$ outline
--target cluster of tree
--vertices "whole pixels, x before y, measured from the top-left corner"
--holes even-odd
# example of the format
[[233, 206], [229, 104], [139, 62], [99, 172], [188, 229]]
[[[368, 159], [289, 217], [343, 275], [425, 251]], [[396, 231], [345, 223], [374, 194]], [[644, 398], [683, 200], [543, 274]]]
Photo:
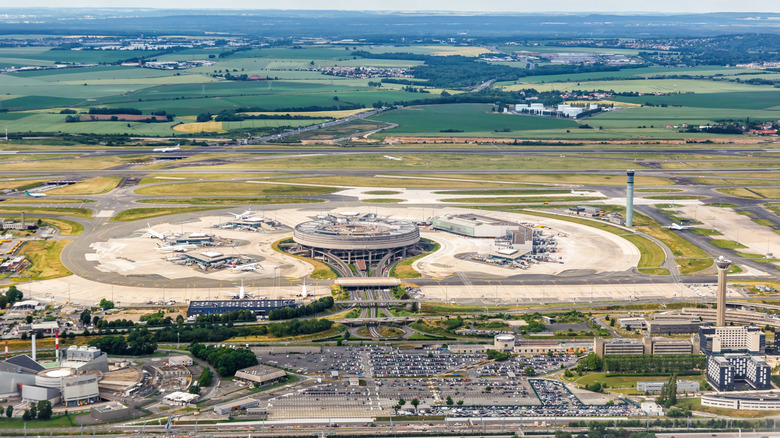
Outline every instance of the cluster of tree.
[[704, 420], [694, 420], [690, 421], [678, 419], [661, 419], [648, 422], [645, 418], [639, 419], [611, 420], [577, 420], [569, 422], [568, 425], [573, 428], [588, 428], [598, 430], [604, 428], [628, 428], [635, 429], [648, 427], [653, 428], [686, 428], [689, 424], [691, 428], [710, 429], [725, 429], [728, 424], [731, 428], [753, 429], [774, 430], [774, 424], [775, 420], [770, 417], [762, 420], [734, 420], [726, 418], [712, 418]]
[[715, 134], [721, 134], [740, 135], [744, 133], [743, 129], [737, 125], [715, 125], [707, 128], [701, 129], [696, 126], [690, 126], [683, 132], [695, 133], [699, 132], [703, 132]]
[[112, 301], [105, 299], [107, 298], [102, 298], [99, 303], [99, 307], [105, 310], [113, 309], [115, 307], [115, 303]]
[[[174, 321], [171, 316], [165, 316], [165, 312], [161, 309], [154, 313], [142, 315], [139, 320], [145, 322], [147, 326], [156, 327], [173, 325]], [[183, 322], [183, 316], [182, 319]]]
[[591, 352], [584, 358], [579, 361], [577, 365], [577, 369], [578, 373], [582, 373], [584, 371], [600, 371], [603, 366], [603, 362], [601, 358], [595, 353]]
[[242, 322], [249, 322], [258, 320], [256, 314], [250, 310], [244, 309], [242, 310], [229, 311], [220, 314], [200, 315], [196, 317], [196, 322], [201, 323], [219, 323]]
[[239, 335], [239, 329], [220, 325], [208, 325], [202, 324], [200, 325], [186, 325], [179, 327], [167, 327], [154, 331], [155, 339], [158, 342], [175, 342], [179, 341], [188, 343], [195, 342], [220, 342], [235, 336]]
[[556, 431], [555, 438], [624, 438], [657, 438], [654, 433], [643, 431], [634, 431], [622, 429], [609, 429], [604, 426], [590, 428], [586, 433], [580, 433], [574, 436], [571, 432], [561, 431]]
[[223, 110], [213, 119], [218, 122], [227, 121], [260, 120], [303, 120], [320, 119], [323, 117], [285, 114], [258, 114], [254, 115], [241, 113], [229, 110]]
[[668, 382], [663, 385], [662, 386], [659, 396], [656, 400], [658, 404], [666, 408], [669, 408], [677, 403], [677, 377], [676, 373], [673, 373]]
[[273, 323], [261, 327], [267, 327], [268, 333], [275, 337], [286, 337], [309, 334], [322, 332], [331, 328], [333, 324], [333, 321], [325, 319], [314, 319], [300, 320], [295, 319], [282, 323]]
[[605, 356], [603, 362], [604, 370], [610, 372], [633, 373], [680, 373], [703, 369], [706, 365], [706, 355], [684, 354], [676, 354], [674, 355], [611, 355]]
[[5, 309], [7, 306], [23, 300], [23, 294], [15, 285], [11, 285], [4, 294], [0, 294], [0, 309]]
[[594, 392], [601, 393], [607, 387], [606, 383], [602, 384], [601, 382], [593, 382], [595, 383], [585, 385], [585, 389]]
[[141, 115], [144, 113], [140, 110], [135, 108], [117, 108], [95, 107], [89, 107], [88, 114], [105, 115], [122, 114], [137, 115]]
[[513, 354], [510, 352], [499, 351], [490, 349], [486, 352], [488, 360], [501, 361], [505, 361], [513, 357]]
[[448, 330], [453, 331], [458, 329], [464, 326], [464, 320], [460, 315], [455, 318], [451, 318], [447, 317], [442, 323], [446, 328]]
[[198, 343], [194, 343], [189, 347], [189, 351], [196, 357], [204, 360], [213, 366], [219, 375], [223, 377], [229, 376], [233, 376], [237, 370], [253, 366], [258, 364], [257, 357], [250, 350], [243, 348], [235, 348], [207, 346]]
[[90, 345], [98, 348], [102, 351], [111, 355], [120, 355], [135, 356], [152, 354], [157, 348], [157, 344], [152, 333], [148, 330], [144, 328], [130, 331], [126, 338], [123, 336], [105, 336], [91, 340]]
[[391, 289], [391, 293], [392, 297], [398, 300], [405, 300], [410, 298], [406, 292], [406, 288], [400, 285], [397, 285]]
[[[30, 409], [24, 411], [22, 418], [25, 422], [36, 419], [46, 421], [52, 418], [52, 403], [46, 400], [42, 400], [37, 403], [37, 405], [33, 403]], [[8, 418], [11, 418], [13, 410], [12, 406], [8, 406], [6, 409], [6, 414]]]
[[381, 83], [388, 83], [406, 85], [411, 85], [420, 84], [418, 83], [420, 82], [407, 79], [393, 78], [383, 78], [382, 80], [381, 78]]
[[118, 320], [107, 321], [103, 319], [96, 316], [97, 320], [94, 324], [96, 329], [101, 330], [107, 329], [124, 328], [134, 327], [135, 325], [134, 321], [124, 319]]
[[313, 315], [331, 309], [334, 304], [334, 299], [328, 295], [304, 306], [294, 307], [286, 307], [272, 310], [269, 314], [269, 320], [281, 320], [297, 318]]
[[203, 371], [200, 376], [198, 381], [198, 385], [201, 387], [207, 387], [211, 385], [213, 378], [213, 374], [210, 368], [206, 367], [204, 367]]
[[528, 74], [523, 70], [503, 65], [490, 64], [470, 57], [456, 55], [444, 57], [433, 56], [426, 60], [424, 64], [416, 66], [409, 71], [416, 78], [425, 80], [424, 85], [443, 88], [466, 88], [475, 86], [490, 80], [505, 81], [514, 81]]
[[221, 52], [217, 55], [219, 59], [220, 58], [225, 58], [240, 52], [245, 51], [252, 49], [252, 47], [248, 46], [245, 46], [241, 47], [235, 48]]
[[406, 92], [413, 93], [430, 94], [430, 91], [426, 90], [421, 87], [419, 88], [409, 85], [402, 88], [402, 90]]

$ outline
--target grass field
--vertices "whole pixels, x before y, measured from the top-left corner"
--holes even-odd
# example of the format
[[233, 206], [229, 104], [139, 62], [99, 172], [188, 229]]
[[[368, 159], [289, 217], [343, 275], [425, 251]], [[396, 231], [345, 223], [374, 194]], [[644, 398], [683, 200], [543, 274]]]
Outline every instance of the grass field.
[[371, 203], [400, 203], [405, 201], [403, 199], [393, 198], [371, 198], [369, 199], [365, 199], [361, 200], [362, 202]]
[[162, 216], [187, 213], [210, 210], [216, 208], [212, 207], [183, 207], [179, 208], [135, 208], [122, 211], [110, 219], [112, 221], [130, 221], [153, 218]]
[[391, 277], [404, 278], [420, 278], [422, 275], [411, 266], [416, 261], [440, 249], [440, 244], [435, 242], [429, 241], [434, 244], [433, 248], [426, 253], [405, 259], [398, 263], [391, 269], [390, 274]]
[[432, 105], [408, 107], [387, 112], [371, 118], [388, 123], [394, 123], [400, 125], [395, 128], [383, 131], [376, 136], [383, 137], [397, 135], [445, 136], [481, 135], [496, 136], [516, 136], [518, 131], [541, 130], [550, 129], [554, 130], [577, 129], [577, 123], [571, 120], [491, 113], [493, 106], [488, 104], [450, 104], [448, 105]]
[[62, 250], [70, 241], [62, 240], [58, 241], [28, 241], [19, 252], [19, 255], [23, 255], [31, 262], [31, 266], [24, 271], [23, 275], [28, 275], [35, 280], [45, 280], [67, 276], [72, 274], [61, 262], [60, 257]]
[[[461, 183], [456, 180], [479, 181], [494, 181], [508, 184], [515, 183], [548, 184], [573, 185], [611, 185], [621, 186], [625, 185], [625, 175], [619, 175], [562, 174], [531, 174], [527, 175], [519, 174], [503, 174], [498, 173], [487, 176], [483, 175], [457, 174], [435, 174], [436, 180], [446, 180]], [[644, 185], [650, 186], [663, 185], [671, 185], [673, 182], [665, 178], [642, 176], [635, 177], [635, 183], [637, 186]], [[421, 178], [421, 175], [395, 175], [413, 178]]]
[[142, 195], [161, 196], [218, 196], [239, 193], [246, 196], [304, 195], [312, 195], [329, 194], [334, 192], [338, 189], [323, 187], [315, 187], [277, 184], [261, 184], [246, 182], [195, 182], [193, 183], [163, 184], [139, 188], [135, 192]]
[[435, 194], [450, 195], [535, 195], [558, 194], [566, 194], [572, 192], [569, 190], [545, 189], [540, 189], [536, 190], [532, 189], [495, 189], [493, 190], [456, 190], [440, 191], [434, 192]]
[[60, 195], [92, 195], [106, 193], [113, 189], [118, 185], [122, 178], [120, 177], [95, 177], [77, 183], [73, 185], [66, 186], [61, 188], [54, 189], [48, 192], [49, 194]]
[[403, 193], [398, 191], [384, 190], [375, 190], [371, 191], [367, 191], [363, 192], [363, 194], [372, 195], [394, 195]]
[[261, 172], [265, 169], [388, 169], [407, 169], [422, 170], [435, 169], [460, 170], [485, 169], [626, 169], [626, 164], [619, 161], [604, 159], [584, 160], [561, 157], [528, 156], [519, 161], [518, 157], [506, 155], [434, 153], [420, 153], [398, 154], [401, 160], [389, 160], [381, 154], [324, 155], [262, 160], [202, 167], [208, 169], [256, 169]]
[[638, 264], [638, 268], [656, 268], [661, 266], [664, 262], [666, 258], [663, 249], [658, 246], [655, 242], [641, 236], [634, 234], [621, 234], [621, 236], [632, 243], [640, 250], [641, 256]]
[[718, 239], [710, 239], [710, 243], [720, 248], [729, 249], [738, 249], [747, 248], [747, 246], [743, 245], [738, 242], [730, 240]]
[[296, 258], [310, 264], [314, 267], [314, 271], [309, 277], [313, 279], [334, 279], [338, 277], [335, 271], [325, 264], [317, 260], [288, 253], [282, 250], [279, 246], [285, 239], [281, 239], [281, 240], [274, 242], [271, 246], [274, 250], [287, 256]]
[[442, 199], [441, 202], [456, 203], [466, 203], [479, 204], [483, 203], [506, 204], [528, 203], [569, 202], [588, 201], [605, 199], [601, 197], [565, 196], [535, 197], [518, 197], [508, 196], [506, 197], [495, 197], [473, 198], [466, 197], [464, 198], [454, 198]]
[[23, 210], [27, 214], [35, 214], [60, 215], [70, 216], [84, 218], [92, 218], [92, 210], [86, 208], [64, 207], [19, 207], [0, 205], [0, 213], [20, 214]]
[[707, 254], [696, 246], [682, 237], [678, 234], [665, 228], [659, 227], [638, 227], [638, 229], [653, 237], [654, 237], [661, 241], [669, 247], [675, 256], [680, 257], [702, 258], [707, 257]]
[[278, 198], [266, 197], [260, 198], [254, 197], [252, 198], [170, 198], [140, 199], [138, 203], [163, 204], [177, 204], [200, 205], [258, 205], [281, 204], [291, 204], [308, 203], [325, 202], [320, 199], [294, 198]]
[[676, 264], [677, 263], [680, 274], [687, 275], [692, 274], [706, 269], [712, 266], [714, 262], [712, 258], [679, 258], [675, 259]]

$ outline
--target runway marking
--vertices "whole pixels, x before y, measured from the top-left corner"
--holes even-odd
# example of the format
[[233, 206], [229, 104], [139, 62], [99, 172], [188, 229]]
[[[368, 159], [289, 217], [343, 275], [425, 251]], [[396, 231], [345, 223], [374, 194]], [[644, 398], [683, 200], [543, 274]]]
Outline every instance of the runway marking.
[[102, 210], [95, 216], [98, 217], [110, 217], [113, 215], [114, 211], [115, 210]]

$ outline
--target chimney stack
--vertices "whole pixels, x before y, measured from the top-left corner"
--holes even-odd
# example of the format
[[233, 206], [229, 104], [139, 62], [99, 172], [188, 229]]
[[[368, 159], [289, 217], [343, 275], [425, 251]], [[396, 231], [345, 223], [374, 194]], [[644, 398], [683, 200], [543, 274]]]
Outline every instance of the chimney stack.
[[55, 332], [55, 361], [58, 362], [59, 362], [60, 359], [59, 342], [58, 332]]
[[726, 274], [732, 262], [728, 260], [725, 260], [723, 256], [720, 256], [715, 262], [718, 272], [717, 307], [716, 327], [721, 327], [726, 325], [726, 295], [727, 287]]
[[32, 359], [33, 361], [37, 361], [36, 341], [36, 334], [33, 333], [31, 337], [32, 343]]
[[625, 224], [628, 228], [633, 226], [633, 206], [634, 178], [635, 170], [626, 170], [627, 177], [626, 200], [626, 219]]

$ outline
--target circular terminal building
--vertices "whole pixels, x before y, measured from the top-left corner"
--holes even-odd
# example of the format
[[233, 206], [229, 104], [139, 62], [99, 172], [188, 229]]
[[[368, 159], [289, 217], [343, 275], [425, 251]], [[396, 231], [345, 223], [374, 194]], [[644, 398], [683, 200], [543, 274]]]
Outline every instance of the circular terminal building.
[[420, 242], [420, 232], [416, 225], [409, 222], [389, 219], [371, 214], [361, 216], [356, 213], [347, 212], [337, 215], [318, 216], [315, 220], [302, 223], [295, 227], [293, 237], [294, 244], [288, 251], [295, 254], [323, 260], [340, 270], [354, 264], [357, 270], [365, 271], [373, 265], [382, 270], [397, 259], [406, 257], [417, 252], [417, 246]]

